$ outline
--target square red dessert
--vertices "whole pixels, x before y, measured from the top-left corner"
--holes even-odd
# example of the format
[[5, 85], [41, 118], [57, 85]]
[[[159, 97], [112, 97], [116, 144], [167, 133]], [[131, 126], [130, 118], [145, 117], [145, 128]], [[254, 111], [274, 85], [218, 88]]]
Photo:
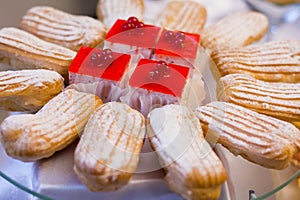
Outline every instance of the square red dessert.
[[168, 63], [172, 63], [185, 66], [192, 67], [196, 67], [197, 61], [200, 55], [199, 56], [200, 35], [197, 34], [178, 31], [171, 31], [164, 29], [163, 30], [159, 38], [154, 50], [153, 59], [158, 60], [162, 60]]
[[117, 95], [121, 90], [122, 85], [123, 86], [130, 76], [129, 74], [131, 63], [131, 56], [127, 54], [120, 53], [114, 52], [109, 49], [101, 49], [86, 47], [82, 47], [78, 52], [76, 56], [71, 64], [69, 68], [69, 81], [72, 88], [77, 89], [83, 92], [87, 92], [96, 94], [98, 96], [105, 102], [116, 100], [118, 100]]
[[109, 48], [113, 50], [113, 51], [125, 53], [135, 55], [139, 55], [143, 58], [150, 58], [153, 47], [154, 47], [161, 29], [161, 28], [156, 26], [145, 24], [139, 21], [136, 18], [132, 17], [127, 20], [118, 19], [112, 27], [108, 32], [104, 44], [104, 48]]
[[126, 96], [120, 97], [121, 101], [126, 103], [146, 116], [152, 109], [158, 107], [169, 104], [181, 104], [193, 108], [199, 105], [205, 96], [204, 85], [201, 74], [196, 73], [192, 68], [173, 64], [167, 64], [166, 62], [146, 59], [141, 59], [138, 63], [129, 81], [129, 92]]

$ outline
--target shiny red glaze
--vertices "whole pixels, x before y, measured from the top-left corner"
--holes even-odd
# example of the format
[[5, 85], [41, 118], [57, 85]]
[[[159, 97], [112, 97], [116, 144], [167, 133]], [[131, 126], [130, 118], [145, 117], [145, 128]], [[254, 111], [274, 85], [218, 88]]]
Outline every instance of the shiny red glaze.
[[138, 64], [130, 79], [129, 83], [132, 87], [141, 88], [151, 91], [157, 92], [170, 95], [177, 97], [181, 97], [184, 88], [186, 83], [190, 68], [172, 64], [167, 64], [170, 70], [169, 77], [165, 77], [161, 76], [158, 79], [155, 74], [155, 79], [151, 78], [150, 73], [157, 68], [158, 61], [146, 59], [141, 59]]
[[72, 62], [69, 68], [69, 72], [96, 77], [102, 78], [104, 79], [116, 81], [120, 81], [123, 76], [124, 73], [128, 67], [131, 57], [130, 55], [113, 52], [112, 51], [113, 61], [108, 67], [107, 64], [102, 66], [96, 66], [92, 63], [90, 58], [93, 53], [101, 53], [102, 51], [101, 49], [86, 47], [81, 47], [76, 56]]
[[174, 56], [185, 58], [192, 58], [192, 59], [196, 58], [197, 53], [200, 42], [200, 35], [186, 32], [184, 34], [185, 36], [183, 49], [181, 46], [176, 47], [173, 42], [169, 43], [164, 36], [164, 34], [169, 30], [164, 29], [161, 35], [155, 48], [155, 54], [165, 55]]
[[[144, 28], [134, 29], [128, 31], [124, 31], [123, 28], [124, 23], [126, 23], [126, 20], [124, 20], [118, 19], [112, 27], [108, 32], [106, 36], [106, 40], [110, 42], [115, 43], [127, 44], [127, 45], [140, 47], [147, 48], [152, 48], [155, 44], [157, 38], [161, 28], [156, 26], [144, 24]], [[138, 34], [142, 31], [143, 35], [141, 36]], [[132, 32], [132, 34], [128, 33]]]

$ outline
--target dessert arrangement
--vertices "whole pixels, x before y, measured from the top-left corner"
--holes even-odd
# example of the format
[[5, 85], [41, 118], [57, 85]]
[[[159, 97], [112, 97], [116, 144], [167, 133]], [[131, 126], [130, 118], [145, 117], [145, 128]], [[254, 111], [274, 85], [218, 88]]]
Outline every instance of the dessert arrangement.
[[[235, 155], [239, 155], [251, 162], [272, 169], [284, 169], [299, 157], [300, 143], [300, 130], [293, 125], [299, 122], [299, 91], [298, 77], [300, 44], [296, 41], [281, 41], [247, 46], [263, 37], [268, 27], [268, 20], [263, 14], [255, 12], [241, 12], [228, 15], [215, 24], [205, 27], [207, 14], [204, 6], [193, 1], [168, 1], [165, 12], [157, 17], [156, 23], [143, 22], [144, 0], [99, 0], [97, 7], [98, 20], [90, 17], [73, 15], [50, 7], [40, 6], [31, 8], [21, 20], [19, 28], [9, 27], [0, 29], [0, 107], [9, 111], [28, 111], [32, 113], [13, 115], [7, 117], [1, 124], [1, 141], [7, 155], [27, 163], [50, 157], [79, 138], [74, 155], [74, 171], [83, 185], [93, 192], [118, 190], [129, 183], [137, 168], [143, 144], [148, 140], [165, 173], [165, 181], [171, 191], [179, 194], [186, 199], [219, 199], [222, 185], [227, 181], [228, 173], [213, 148], [216, 141]], [[203, 105], [203, 101], [206, 95], [203, 78], [200, 71], [202, 60], [206, 58], [199, 49], [200, 43], [215, 62], [221, 77], [218, 81], [218, 101]], [[215, 136], [215, 141], [210, 141], [211, 135]]]

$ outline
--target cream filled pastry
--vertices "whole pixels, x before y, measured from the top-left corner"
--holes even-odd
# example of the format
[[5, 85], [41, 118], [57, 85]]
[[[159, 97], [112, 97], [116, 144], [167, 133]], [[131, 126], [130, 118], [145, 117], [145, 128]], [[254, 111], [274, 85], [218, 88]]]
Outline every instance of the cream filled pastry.
[[280, 41], [273, 41], [262, 44], [252, 45], [247, 47], [235, 48], [230, 47], [219, 50], [214, 51], [211, 56], [217, 67], [219, 71], [222, 76], [229, 74], [237, 73], [244, 74], [248, 74], [260, 80], [272, 82], [287, 82], [296, 83], [300, 81], [300, 41], [286, 40]]
[[19, 25], [22, 29], [28, 32], [33, 34], [46, 41], [60, 45], [73, 50], [77, 51], [83, 46], [94, 47], [100, 44], [104, 40], [106, 32], [106, 28], [99, 20], [86, 16], [73, 15], [57, 9], [51, 7], [45, 6], [35, 6], [28, 10], [27, 13], [23, 16], [21, 21]]
[[20, 70], [18, 71], [6, 71], [0, 72], [0, 107], [6, 110], [11, 111], [28, 111], [33, 112], [38, 110], [51, 99], [57, 95], [61, 92], [64, 86], [64, 80], [62, 76], [55, 71], [45, 70]]
[[186, 199], [197, 199], [208, 200], [216, 199], [220, 198], [221, 186], [226, 180], [226, 172], [221, 162], [205, 139], [202, 131], [200, 122], [194, 113], [183, 106], [175, 105], [168, 105], [161, 108], [155, 109], [149, 113], [147, 120], [147, 133], [154, 150], [158, 156], [161, 165], [166, 172], [165, 181], [171, 190], [181, 195]]
[[0, 71], [9, 70], [36, 69], [47, 69], [55, 71], [59, 73], [67, 80], [68, 78], [68, 68], [75, 56], [76, 52], [61, 46], [51, 43], [44, 41], [33, 35], [29, 33], [19, 29], [11, 27], [6, 28], [2, 28], [0, 31]]
[[100, 99], [94, 95], [80, 92], [70, 89], [71, 90], [66, 90], [52, 99], [39, 111], [35, 114], [27, 114], [13, 115], [6, 118], [1, 125], [1, 142], [7, 154], [12, 157], [27, 162], [34, 161], [52, 156], [55, 152], [64, 148], [74, 141], [78, 137], [80, 132], [82, 131], [90, 116], [102, 103]]
[[74, 153], [74, 170], [81, 182], [91, 191], [112, 191], [120, 188], [127, 184], [131, 178], [137, 167], [141, 149], [143, 144], [145, 133], [145, 121], [143, 116], [135, 110], [130, 108], [128, 105], [116, 102], [111, 102], [102, 105], [92, 115], [87, 124]]
[[195, 112], [201, 123], [205, 135], [212, 134], [216, 138], [217, 142], [221, 144], [235, 155], [239, 155], [248, 160], [255, 163], [268, 168], [279, 169], [283, 169], [289, 166], [293, 158], [300, 151], [300, 131], [290, 123], [273, 118], [253, 111], [234, 104], [223, 102], [213, 102], [204, 106], [198, 107]]

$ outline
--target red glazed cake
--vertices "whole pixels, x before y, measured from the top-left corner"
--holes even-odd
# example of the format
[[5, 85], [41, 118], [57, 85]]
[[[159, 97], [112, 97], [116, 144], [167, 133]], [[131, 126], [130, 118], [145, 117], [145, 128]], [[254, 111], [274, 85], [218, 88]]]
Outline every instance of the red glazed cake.
[[79, 90], [83, 92], [93, 93], [101, 98], [105, 102], [113, 101], [117, 101], [121, 94], [122, 88], [130, 76], [131, 56], [127, 54], [120, 53], [114, 52], [109, 49], [103, 49], [105, 50], [94, 48], [82, 47], [78, 52], [75, 58], [71, 64], [69, 68], [69, 75], [70, 87]]
[[158, 60], [162, 60], [169, 63], [172, 63], [184, 66], [192, 67], [199, 63], [198, 60], [200, 55], [198, 50], [200, 42], [200, 35], [196, 34], [178, 31], [171, 31], [164, 29], [161, 34], [155, 47], [154, 52], [153, 59]]
[[112, 27], [108, 32], [104, 44], [104, 48], [109, 48], [117, 52], [125, 53], [135, 55], [139, 55], [143, 58], [150, 58], [152, 50], [155, 45], [157, 39], [161, 29], [162, 28], [151, 25], [145, 24], [139, 21], [135, 17], [131, 17], [127, 20], [118, 19]]
[[121, 101], [140, 111], [145, 116], [154, 108], [169, 104], [179, 104], [187, 106], [193, 109], [201, 103], [205, 96], [204, 85], [201, 74], [198, 71], [191, 68], [173, 64], [168, 64], [163, 61], [158, 61], [146, 59], [141, 59], [138, 63], [128, 83], [129, 92], [120, 98]]

